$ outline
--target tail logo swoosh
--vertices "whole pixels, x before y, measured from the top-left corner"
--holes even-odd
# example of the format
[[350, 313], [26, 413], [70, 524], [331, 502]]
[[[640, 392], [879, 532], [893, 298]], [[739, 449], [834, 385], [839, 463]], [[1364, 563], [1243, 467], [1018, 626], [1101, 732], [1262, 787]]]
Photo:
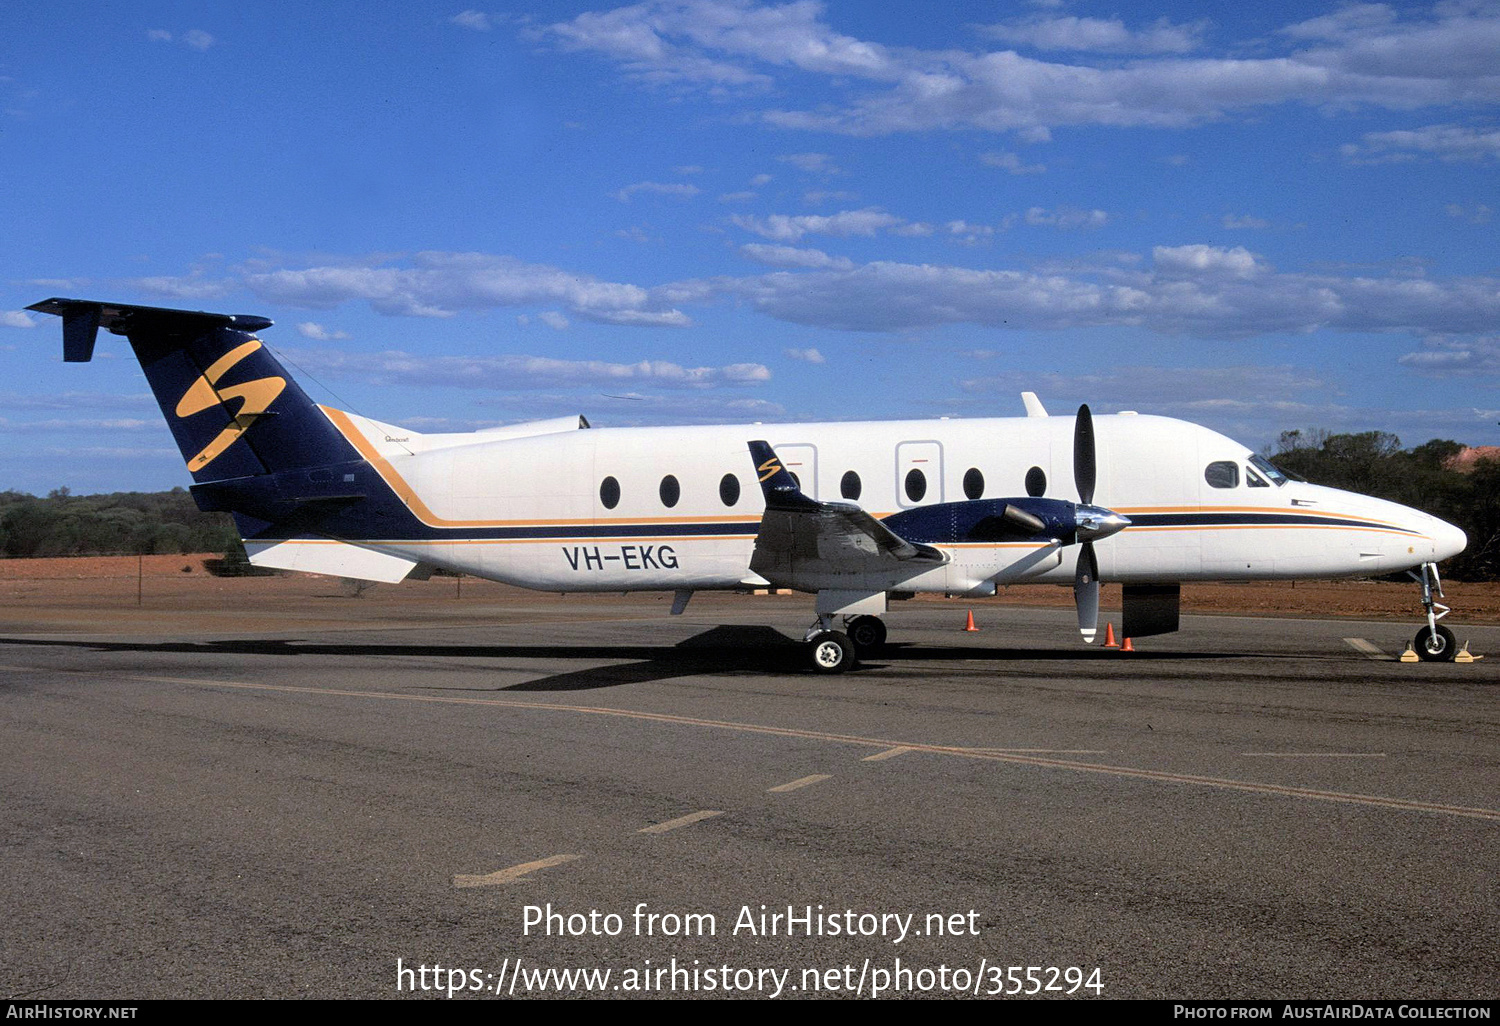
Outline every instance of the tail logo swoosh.
[[231, 400], [238, 400], [240, 405], [231, 422], [197, 454], [187, 461], [188, 470], [195, 472], [202, 470], [238, 440], [272, 404], [286, 387], [285, 379], [278, 376], [262, 378], [219, 389], [216, 384], [231, 369], [263, 345], [258, 339], [253, 339], [233, 349], [217, 360], [186, 390], [175, 408], [176, 417], [185, 418], [219, 405], [229, 406]]

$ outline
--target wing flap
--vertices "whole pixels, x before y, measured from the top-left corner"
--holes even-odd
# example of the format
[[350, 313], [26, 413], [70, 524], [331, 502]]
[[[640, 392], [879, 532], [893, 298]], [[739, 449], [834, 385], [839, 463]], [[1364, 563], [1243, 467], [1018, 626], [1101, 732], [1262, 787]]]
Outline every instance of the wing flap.
[[931, 546], [906, 540], [853, 503], [821, 502], [805, 496], [766, 441], [751, 441], [749, 447], [766, 503], [749, 569], [778, 586], [817, 590], [831, 579], [849, 577], [886, 577], [898, 581], [947, 563], [949, 556]]

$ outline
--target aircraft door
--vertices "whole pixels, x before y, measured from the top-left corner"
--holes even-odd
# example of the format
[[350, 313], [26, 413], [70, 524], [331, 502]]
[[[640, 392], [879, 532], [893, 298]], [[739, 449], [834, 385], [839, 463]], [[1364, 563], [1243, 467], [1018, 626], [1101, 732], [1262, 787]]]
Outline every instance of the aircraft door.
[[899, 443], [896, 450], [894, 489], [898, 505], [902, 508], [910, 508], [920, 505], [944, 502], [944, 483], [943, 452], [941, 443], [934, 440], [913, 440]]
[[819, 499], [817, 447], [808, 443], [785, 443], [772, 445], [773, 449], [786, 468], [793, 476], [803, 494], [815, 499]]

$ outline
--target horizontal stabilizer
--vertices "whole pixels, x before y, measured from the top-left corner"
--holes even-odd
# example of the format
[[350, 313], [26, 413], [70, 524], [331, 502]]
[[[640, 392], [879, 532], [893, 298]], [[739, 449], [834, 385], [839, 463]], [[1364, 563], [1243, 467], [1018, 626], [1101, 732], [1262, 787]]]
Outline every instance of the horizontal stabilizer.
[[406, 578], [419, 563], [412, 560], [326, 538], [302, 537], [276, 542], [244, 541], [250, 563], [256, 566], [335, 576], [384, 583], [396, 583]]
[[97, 331], [100, 327], [122, 336], [149, 326], [157, 330], [201, 333], [217, 327], [228, 327], [252, 333], [270, 327], [273, 323], [270, 319], [255, 315], [233, 315], [54, 297], [29, 306], [28, 310], [60, 316], [64, 321], [64, 362], [88, 362], [92, 357]]

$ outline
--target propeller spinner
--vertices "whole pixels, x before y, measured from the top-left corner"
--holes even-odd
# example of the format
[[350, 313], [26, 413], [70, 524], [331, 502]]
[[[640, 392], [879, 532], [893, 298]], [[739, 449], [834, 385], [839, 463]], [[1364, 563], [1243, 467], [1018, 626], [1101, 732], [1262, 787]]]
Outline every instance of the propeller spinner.
[[1095, 440], [1091, 413], [1087, 404], [1080, 406], [1075, 423], [1073, 456], [1075, 483], [1080, 499], [1076, 511], [1077, 537], [1081, 545], [1075, 572], [1074, 592], [1080, 632], [1086, 643], [1092, 643], [1097, 633], [1099, 598], [1098, 562], [1092, 542], [1111, 536], [1131, 524], [1127, 518], [1106, 508], [1093, 505], [1097, 473]]

